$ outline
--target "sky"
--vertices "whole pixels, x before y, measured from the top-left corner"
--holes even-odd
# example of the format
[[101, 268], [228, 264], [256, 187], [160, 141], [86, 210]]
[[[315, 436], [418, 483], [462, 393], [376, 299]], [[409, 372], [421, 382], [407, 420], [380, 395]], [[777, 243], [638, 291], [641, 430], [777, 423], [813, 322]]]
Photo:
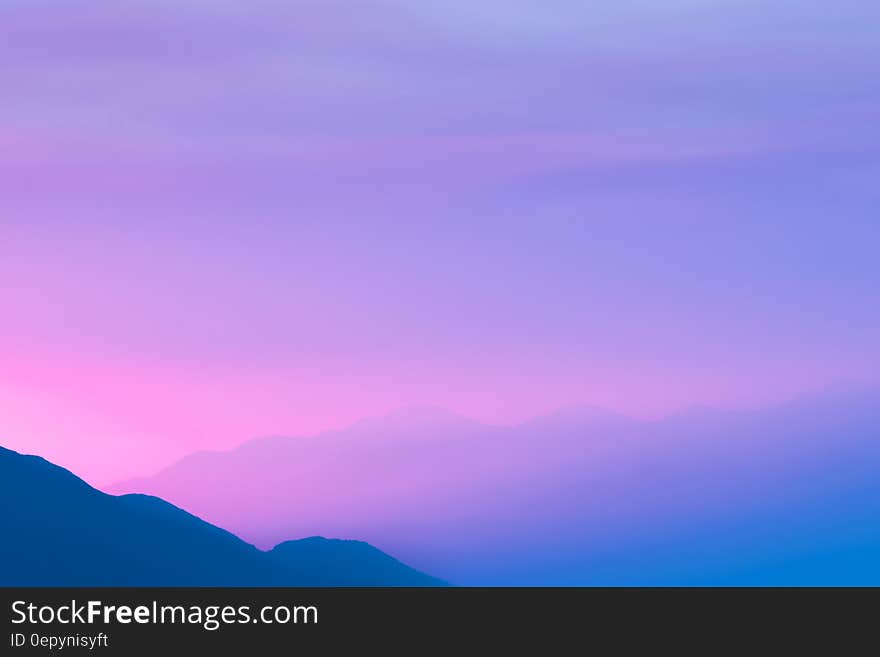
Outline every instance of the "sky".
[[876, 381], [880, 366], [880, 304], [876, 303], [880, 233], [880, 6], [872, 0], [835, 2], [772, 0], [578, 1], [266, 0], [4, 0], [0, 16], [0, 445], [45, 456], [99, 485], [152, 472], [192, 450], [233, 446], [256, 436], [310, 434], [418, 403], [440, 406], [484, 422], [509, 425], [569, 404], [591, 404], [641, 417], [659, 416], [690, 405], [757, 406], [844, 381]]

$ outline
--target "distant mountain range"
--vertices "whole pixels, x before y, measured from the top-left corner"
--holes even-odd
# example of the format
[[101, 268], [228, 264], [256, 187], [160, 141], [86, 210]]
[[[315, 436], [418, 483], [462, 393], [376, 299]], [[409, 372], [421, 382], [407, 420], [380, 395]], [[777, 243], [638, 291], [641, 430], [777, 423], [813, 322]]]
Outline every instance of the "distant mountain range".
[[832, 390], [761, 410], [734, 412], [697, 409], [658, 421], [642, 422], [588, 408], [574, 408], [512, 428], [487, 427], [435, 409], [414, 409], [311, 438], [268, 438], [251, 441], [232, 451], [194, 453], [155, 476], [119, 484], [112, 491], [156, 493], [267, 548], [286, 537], [313, 534], [360, 537], [417, 567], [465, 585], [677, 584], [880, 584], [880, 427], [880, 392], [868, 388]]
[[160, 499], [143, 495], [111, 496], [95, 490], [69, 472], [40, 458], [0, 448], [0, 527], [0, 586], [437, 586], [445, 583], [412, 569], [365, 543], [314, 538], [286, 542], [265, 553], [230, 533], [208, 523]]

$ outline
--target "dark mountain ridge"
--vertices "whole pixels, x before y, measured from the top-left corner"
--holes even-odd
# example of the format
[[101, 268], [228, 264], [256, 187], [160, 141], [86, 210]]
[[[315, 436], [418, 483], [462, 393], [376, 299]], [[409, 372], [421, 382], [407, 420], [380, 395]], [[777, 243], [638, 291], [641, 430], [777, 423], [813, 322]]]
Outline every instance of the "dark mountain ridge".
[[157, 497], [136, 494], [113, 496], [96, 490], [66, 470], [38, 457], [22, 455], [0, 446], [0, 500], [4, 501], [0, 518], [0, 586], [436, 586], [444, 583], [410, 568], [366, 544], [309, 539], [305, 541], [290, 541], [267, 553]]

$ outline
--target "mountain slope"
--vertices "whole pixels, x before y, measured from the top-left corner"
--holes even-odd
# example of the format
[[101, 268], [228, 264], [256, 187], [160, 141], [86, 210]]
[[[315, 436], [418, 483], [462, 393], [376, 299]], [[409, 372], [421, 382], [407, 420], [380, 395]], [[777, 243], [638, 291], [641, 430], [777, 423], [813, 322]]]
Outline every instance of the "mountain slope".
[[308, 561], [300, 564], [294, 554], [284, 560], [255, 548], [230, 533], [208, 523], [160, 499], [142, 495], [111, 496], [95, 490], [69, 472], [42, 459], [0, 448], [0, 498], [3, 502], [0, 523], [3, 529], [0, 545], [0, 586], [235, 586], [364, 585], [362, 581], [387, 586], [428, 585], [436, 580], [402, 567], [401, 571], [360, 572], [358, 563], [368, 567], [357, 550], [351, 560], [346, 550], [334, 549], [324, 555], [321, 545], [313, 545]]
[[415, 570], [368, 544], [358, 541], [312, 537], [304, 539], [281, 543], [268, 553], [280, 564], [292, 564], [305, 573], [320, 573], [320, 581], [322, 586], [355, 586], [370, 587], [383, 586], [390, 582], [395, 582], [397, 586], [444, 586], [443, 582]]

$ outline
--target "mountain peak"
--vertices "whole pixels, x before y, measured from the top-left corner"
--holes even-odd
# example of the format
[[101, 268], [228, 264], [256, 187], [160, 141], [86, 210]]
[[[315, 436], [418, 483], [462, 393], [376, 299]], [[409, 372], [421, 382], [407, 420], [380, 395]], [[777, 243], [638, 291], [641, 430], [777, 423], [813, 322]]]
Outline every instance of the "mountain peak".
[[592, 425], [628, 422], [632, 420], [626, 416], [598, 407], [586, 404], [575, 404], [562, 407], [556, 411], [545, 415], [539, 416], [525, 422], [521, 426], [531, 426], [551, 424], [555, 426], [569, 426]]
[[366, 418], [355, 423], [353, 427], [374, 429], [385, 431], [406, 431], [416, 429], [441, 429], [446, 430], [476, 426], [480, 424], [454, 412], [440, 407], [425, 404], [408, 406], [384, 415]]
[[295, 564], [301, 572], [321, 572], [324, 578], [331, 576], [338, 577], [339, 585], [356, 586], [379, 586], [392, 580], [398, 586], [446, 586], [444, 582], [413, 569], [367, 543], [355, 540], [331, 539], [320, 536], [313, 536], [304, 539], [288, 541], [276, 545], [270, 553], [278, 562]]

